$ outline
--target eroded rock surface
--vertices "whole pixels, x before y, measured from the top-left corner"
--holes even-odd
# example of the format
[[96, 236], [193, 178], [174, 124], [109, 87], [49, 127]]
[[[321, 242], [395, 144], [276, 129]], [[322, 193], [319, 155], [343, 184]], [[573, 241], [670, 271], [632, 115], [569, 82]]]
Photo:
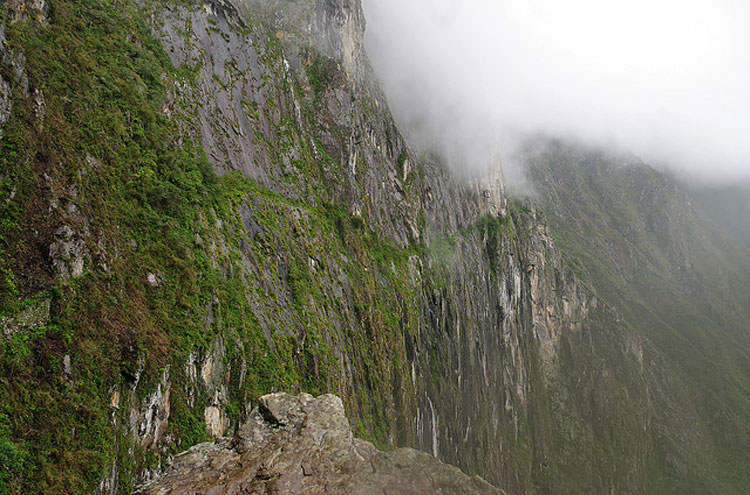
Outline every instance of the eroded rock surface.
[[137, 491], [139, 495], [204, 494], [363, 494], [499, 494], [504, 493], [478, 477], [468, 477], [457, 468], [445, 464], [425, 453], [411, 449], [401, 449], [391, 452], [379, 452], [372, 444], [353, 437], [341, 400], [332, 394], [315, 398], [306, 394], [295, 396], [278, 393], [261, 397], [259, 408], [255, 409], [233, 439], [223, 438], [213, 443], [200, 444], [175, 458], [163, 477]]

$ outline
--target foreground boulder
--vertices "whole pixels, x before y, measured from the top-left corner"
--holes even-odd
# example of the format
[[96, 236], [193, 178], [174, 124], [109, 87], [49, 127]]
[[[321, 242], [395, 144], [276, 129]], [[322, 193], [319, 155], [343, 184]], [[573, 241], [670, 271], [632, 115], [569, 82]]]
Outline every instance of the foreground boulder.
[[353, 437], [341, 400], [332, 394], [315, 398], [307, 394], [296, 396], [279, 393], [261, 397], [259, 406], [241, 427], [233, 440], [228, 438], [198, 445], [175, 458], [162, 477], [137, 491], [138, 495], [318, 494], [405, 494], [500, 494], [504, 493], [480, 478], [468, 476], [455, 467], [444, 464], [428, 454], [411, 449], [401, 449], [390, 452], [379, 451], [372, 444]]

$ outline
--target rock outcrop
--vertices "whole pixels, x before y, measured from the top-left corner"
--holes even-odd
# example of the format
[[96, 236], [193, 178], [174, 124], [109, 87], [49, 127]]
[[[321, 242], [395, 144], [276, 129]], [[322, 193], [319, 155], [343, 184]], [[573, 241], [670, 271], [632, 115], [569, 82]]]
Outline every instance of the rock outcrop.
[[167, 469], [163, 477], [136, 491], [137, 495], [173, 495], [190, 493], [196, 495], [274, 494], [305, 495], [327, 494], [332, 495], [397, 495], [447, 494], [456, 495], [499, 495], [504, 493], [478, 477], [471, 477], [423, 452], [405, 448], [390, 452], [379, 451], [370, 443], [354, 438], [340, 399], [332, 394], [314, 398], [306, 393], [296, 396], [279, 393], [261, 397], [259, 403], [233, 439], [222, 438], [213, 443], [200, 444], [177, 456]]

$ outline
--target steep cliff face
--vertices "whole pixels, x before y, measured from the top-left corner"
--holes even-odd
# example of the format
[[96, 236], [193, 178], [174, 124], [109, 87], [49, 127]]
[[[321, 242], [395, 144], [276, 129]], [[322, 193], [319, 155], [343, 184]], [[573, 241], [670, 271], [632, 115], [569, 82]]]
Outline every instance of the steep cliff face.
[[649, 467], [650, 473], [649, 489], [661, 493], [743, 493], [750, 484], [744, 464], [748, 454], [748, 358], [750, 354], [750, 289], [750, 266], [746, 250], [705, 215], [690, 192], [634, 157], [551, 141], [530, 143], [522, 157], [528, 162], [554, 237], [577, 272], [600, 297], [621, 310], [624, 320], [659, 352], [659, 366], [651, 370], [646, 384], [654, 414]]
[[[250, 2], [235, 0], [155, 2], [56, 0], [47, 4], [6, 3], [3, 16], [2, 100], [2, 311], [0, 436], [4, 453], [20, 466], [1, 474], [11, 493], [123, 493], [162, 474], [167, 459], [201, 441], [233, 435], [268, 391], [341, 395], [355, 433], [381, 446], [414, 446], [512, 493], [645, 493], [665, 469], [651, 462], [658, 417], [683, 404], [660, 350], [571, 272], [536, 206], [509, 202], [497, 168], [471, 180], [454, 177], [432, 158], [416, 156], [404, 143], [361, 47], [364, 19], [357, 0]], [[701, 442], [685, 427], [685, 446]]]
[[[484, 179], [469, 183], [449, 177], [439, 166], [410, 155], [389, 114], [359, 45], [364, 27], [358, 5], [329, 3], [319, 5], [307, 4], [259, 10], [260, 22], [273, 22], [281, 49], [267, 74], [253, 77], [252, 61], [259, 43], [231, 42], [229, 51], [216, 37], [205, 12], [173, 11], [161, 33], [174, 64], [180, 66], [191, 60], [186, 47], [203, 47], [203, 61], [189, 63], [203, 68], [198, 76], [199, 97], [187, 96], [194, 106], [219, 106], [199, 117], [204, 148], [212, 151], [223, 138], [230, 143], [220, 148], [239, 149], [238, 137], [215, 129], [246, 128], [253, 137], [276, 131], [285, 118], [297, 122], [291, 142], [303, 142], [312, 134], [332, 160], [317, 176], [298, 176], [279, 184], [284, 165], [270, 175], [283, 138], [265, 137], [273, 146], [259, 159], [267, 162], [259, 174], [245, 167], [242, 171], [280, 193], [312, 201], [310, 183], [325, 182], [320, 195], [346, 205], [348, 213], [398, 248], [415, 249], [402, 267], [406, 310], [376, 310], [394, 331], [383, 343], [387, 348], [343, 366], [353, 370], [340, 389], [355, 410], [368, 410], [361, 394], [373, 391], [357, 374], [377, 363], [388, 363], [377, 378], [376, 415], [387, 419], [380, 425], [397, 444], [412, 444], [513, 490], [530, 490], [534, 483], [550, 483], [544, 489], [573, 490], [594, 484], [603, 488], [642, 483], [642, 438], [644, 419], [636, 412], [645, 405], [638, 372], [631, 372], [626, 386], [603, 379], [589, 389], [612, 396], [593, 410], [576, 411], [574, 393], [581, 371], [601, 375], [605, 366], [595, 363], [564, 369], [558, 354], [569, 351], [568, 361], [577, 361], [580, 342], [563, 349], [562, 335], [571, 338], [608, 324], [614, 317], [582, 291], [564, 265], [545, 228], [531, 210], [508, 213], [500, 175], [493, 170]], [[614, 363], [637, 370], [639, 343], [634, 335], [616, 343], [603, 338], [584, 352], [615, 354]], [[262, 94], [254, 100], [259, 123], [239, 108], [229, 111], [230, 102], [242, 106], [242, 95], [253, 94], [256, 80], [276, 78], [277, 95]], [[622, 417], [634, 427], [623, 429], [618, 447], [588, 424], [595, 416]], [[349, 332], [371, 336], [373, 321], [360, 315], [345, 324]], [[216, 88], [216, 78], [227, 66], [239, 68], [227, 88]], [[590, 476], [564, 482], [562, 460], [571, 472], [581, 473], [596, 464]], [[581, 430], [561, 439], [554, 432], [577, 423]], [[366, 304], [378, 306], [393, 296], [383, 292]], [[304, 113], [309, 104], [317, 111], [314, 120]], [[336, 353], [348, 354], [340, 343], [332, 343]], [[240, 161], [229, 156], [223, 162], [236, 165]], [[299, 144], [291, 145], [291, 154], [299, 153]], [[261, 301], [254, 314], [266, 312]], [[594, 462], [594, 452], [607, 454]], [[193, 26], [189, 32], [174, 26]], [[329, 266], [330, 254], [320, 260]], [[553, 407], [567, 413], [555, 416]]]

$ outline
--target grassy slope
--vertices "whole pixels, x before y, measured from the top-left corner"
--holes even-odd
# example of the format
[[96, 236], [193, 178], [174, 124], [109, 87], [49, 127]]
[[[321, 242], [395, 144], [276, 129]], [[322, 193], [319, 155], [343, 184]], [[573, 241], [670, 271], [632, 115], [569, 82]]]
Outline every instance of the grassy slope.
[[[745, 493], [750, 486], [750, 473], [745, 462], [750, 456], [750, 295], [750, 263], [742, 250], [713, 230], [709, 222], [693, 207], [688, 197], [665, 177], [632, 159], [553, 143], [528, 151], [526, 158], [532, 165], [532, 178], [542, 195], [542, 203], [556, 239], [584, 280], [588, 281], [599, 295], [622, 311], [631, 325], [643, 333], [667, 358], [668, 373], [675, 377], [678, 399], [693, 408], [694, 424], [685, 424], [675, 419], [685, 411], [658, 410], [666, 401], [657, 396], [657, 418], [663, 425], [655, 430], [651, 460], [650, 492], [657, 493]], [[685, 438], [698, 434], [703, 441], [699, 452], [687, 450]]]
[[[33, 331], [24, 330], [0, 343], [0, 493], [92, 493], [102, 474], [116, 458], [122, 471], [119, 491], [129, 493], [129, 470], [158, 462], [161, 455], [183, 449], [206, 438], [203, 414], [206, 396], [189, 405], [184, 364], [190, 352], [208, 348], [217, 334], [227, 342], [228, 411], [234, 422], [243, 414], [246, 401], [271, 390], [337, 391], [351, 398], [355, 391], [339, 390], [341, 368], [331, 349], [340, 348], [369, 366], [353, 363], [358, 398], [357, 433], [387, 444], [389, 430], [383, 398], [389, 397], [396, 370], [407, 362], [397, 342], [417, 311], [406, 289], [408, 252], [375, 238], [360, 220], [351, 218], [344, 207], [322, 201], [294, 201], [265, 190], [237, 174], [216, 177], [202, 150], [179, 136], [178, 127], [161, 112], [167, 92], [175, 79], [189, 83], [189, 71], [172, 67], [132, 2], [126, 0], [52, 1], [49, 28], [33, 22], [19, 22], [8, 27], [8, 46], [24, 53], [30, 86], [43, 90], [47, 115], [40, 124], [30, 101], [22, 98], [20, 86], [15, 86], [15, 108], [0, 145], [0, 185], [2, 281], [0, 315], [11, 318], [40, 301], [50, 301], [50, 318]], [[169, 434], [174, 438], [167, 452], [153, 452], [131, 443], [124, 428], [114, 428], [112, 420], [127, 425], [129, 401], [139, 401], [154, 390], [166, 368], [174, 382]], [[49, 264], [48, 251], [59, 225], [68, 225], [83, 239], [89, 256], [84, 275], [68, 283], [59, 281]], [[309, 259], [334, 259], [352, 282], [350, 300], [366, 333], [339, 323], [355, 318], [324, 284], [340, 274], [324, 264], [313, 274]], [[238, 237], [241, 207], [249, 213], [261, 232], [249, 243]], [[268, 307], [274, 330], [270, 340], [264, 336], [254, 312], [259, 304]], [[303, 147], [300, 167], [308, 174], [319, 168], [310, 150]], [[124, 390], [119, 410], [109, 407], [115, 390]], [[145, 282], [149, 272], [159, 276], [158, 287]], [[64, 373], [64, 356], [71, 356], [72, 373]], [[212, 326], [205, 326], [209, 312], [220, 315]], [[242, 260], [252, 259], [256, 269], [248, 272]], [[240, 376], [240, 362], [248, 363], [247, 375]], [[395, 295], [390, 299], [377, 298], [382, 291]]]

